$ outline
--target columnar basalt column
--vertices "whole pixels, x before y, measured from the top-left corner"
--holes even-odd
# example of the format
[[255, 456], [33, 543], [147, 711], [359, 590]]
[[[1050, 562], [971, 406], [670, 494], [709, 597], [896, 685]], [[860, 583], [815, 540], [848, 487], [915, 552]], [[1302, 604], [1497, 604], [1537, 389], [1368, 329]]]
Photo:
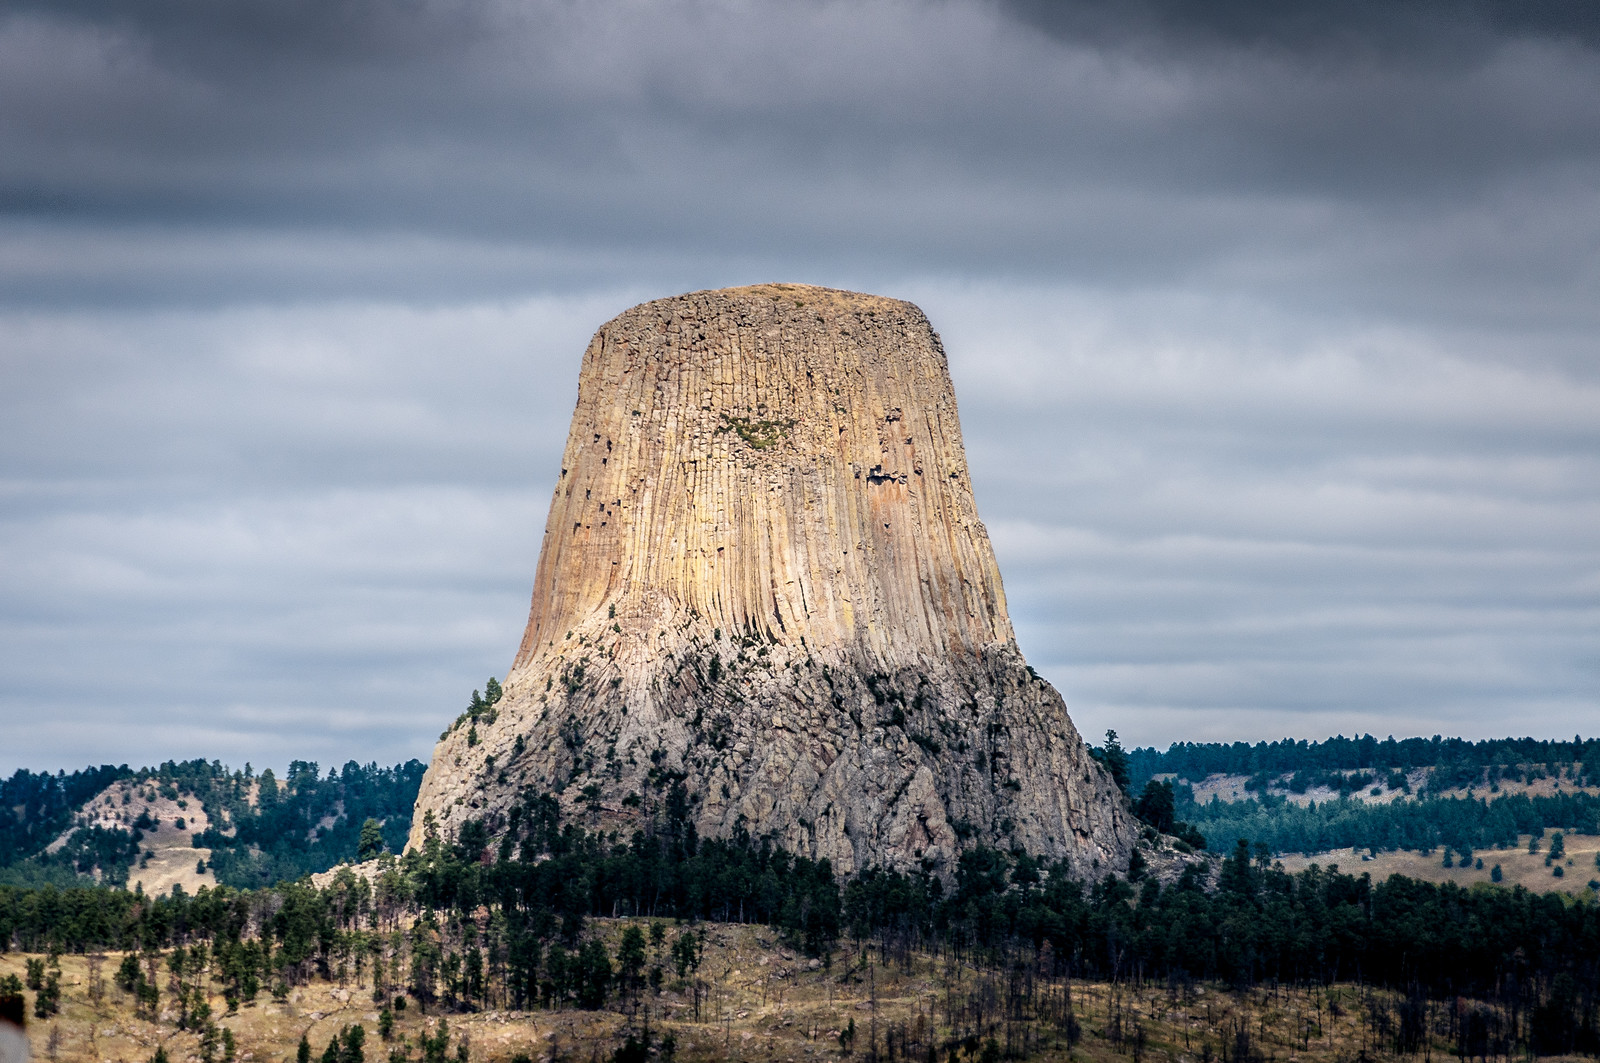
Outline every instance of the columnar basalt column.
[[528, 626], [493, 720], [455, 726], [438, 745], [419, 798], [411, 842], [419, 844], [428, 814], [442, 831], [479, 818], [494, 837], [519, 828], [518, 802], [535, 793], [555, 793], [569, 818], [600, 830], [690, 822], [702, 837], [745, 830], [847, 872], [869, 865], [948, 871], [960, 849], [983, 843], [1063, 858], [1083, 877], [1127, 867], [1137, 831], [1125, 801], [1079, 737], [1056, 690], [1031, 672], [1016, 647], [993, 550], [976, 510], [945, 356], [938, 338], [915, 305], [879, 297], [799, 285], [766, 285], [685, 295], [636, 306], [599, 329], [583, 358], [578, 399], [544, 536]]

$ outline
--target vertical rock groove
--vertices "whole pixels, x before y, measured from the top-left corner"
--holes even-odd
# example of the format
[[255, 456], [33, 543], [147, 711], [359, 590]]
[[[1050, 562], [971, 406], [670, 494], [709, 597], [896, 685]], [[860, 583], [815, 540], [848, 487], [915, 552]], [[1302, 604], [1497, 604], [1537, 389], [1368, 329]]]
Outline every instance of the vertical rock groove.
[[594, 828], [630, 831], [653, 817], [680, 782], [700, 835], [721, 837], [742, 829], [848, 871], [871, 865], [948, 870], [961, 849], [983, 842], [1067, 859], [1080, 875], [1126, 867], [1136, 833], [1125, 803], [1075, 731], [1058, 693], [1028, 669], [1015, 644], [996, 561], [972, 494], [945, 352], [920, 309], [899, 300], [799, 285], [766, 285], [691, 294], [636, 306], [600, 328], [583, 356], [578, 398], [544, 537], [526, 630], [493, 725], [455, 727], [441, 739], [420, 793], [411, 842], [419, 842], [428, 813], [446, 831], [477, 818], [498, 832], [525, 791], [555, 792], [570, 816]]

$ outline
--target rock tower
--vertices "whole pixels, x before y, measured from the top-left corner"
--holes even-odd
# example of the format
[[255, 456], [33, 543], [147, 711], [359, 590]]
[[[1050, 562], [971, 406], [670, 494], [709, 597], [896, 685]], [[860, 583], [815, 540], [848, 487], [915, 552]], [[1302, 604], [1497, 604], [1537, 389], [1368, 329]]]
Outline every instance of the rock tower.
[[626, 836], [673, 802], [704, 838], [744, 830], [849, 872], [869, 865], [949, 871], [961, 849], [982, 843], [1067, 859], [1081, 877], [1127, 867], [1137, 830], [1124, 800], [1078, 736], [1059, 694], [1027, 666], [1015, 643], [995, 558], [972, 493], [947, 363], [939, 339], [916, 306], [892, 299], [800, 285], [765, 285], [683, 295], [634, 307], [600, 328], [583, 356], [578, 399], [543, 540], [528, 625], [492, 720], [460, 721], [439, 742], [419, 795], [411, 842], [419, 844], [427, 812], [446, 833], [475, 818], [499, 835], [524, 792], [556, 793], [569, 819]]

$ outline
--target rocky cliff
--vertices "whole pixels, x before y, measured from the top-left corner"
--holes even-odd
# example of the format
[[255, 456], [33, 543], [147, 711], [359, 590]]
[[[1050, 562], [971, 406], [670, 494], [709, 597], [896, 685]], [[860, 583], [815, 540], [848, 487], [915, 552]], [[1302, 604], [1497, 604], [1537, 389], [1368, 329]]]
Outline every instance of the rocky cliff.
[[1113, 783], [1091, 758], [1056, 691], [1028, 668], [1015, 644], [993, 551], [976, 510], [945, 355], [924, 314], [906, 302], [821, 288], [769, 285], [692, 294], [643, 304], [602, 326], [584, 355], [577, 403], [540, 555], [527, 630], [493, 716], [457, 724], [439, 742], [419, 796], [411, 843], [419, 844], [428, 816], [445, 832], [481, 818], [494, 837], [514, 828], [522, 794], [556, 792], [569, 817], [601, 829], [631, 830], [667, 810], [708, 837], [745, 829], [847, 872], [868, 865], [948, 870], [960, 849], [982, 842], [1068, 859], [1080, 875], [1127, 867], [1137, 829]]

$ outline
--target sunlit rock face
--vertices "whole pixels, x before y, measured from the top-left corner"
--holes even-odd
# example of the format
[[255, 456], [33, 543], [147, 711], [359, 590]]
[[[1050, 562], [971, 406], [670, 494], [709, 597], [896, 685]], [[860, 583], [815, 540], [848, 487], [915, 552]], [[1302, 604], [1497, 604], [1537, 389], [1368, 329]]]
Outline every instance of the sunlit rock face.
[[418, 845], [428, 817], [446, 834], [480, 818], [494, 839], [519, 830], [518, 803], [526, 793], [556, 793], [570, 821], [623, 834], [661, 822], [678, 782], [675, 819], [709, 838], [744, 830], [848, 872], [871, 865], [949, 871], [961, 849], [984, 843], [1065, 859], [1084, 877], [1127, 866], [1137, 832], [1125, 803], [1076, 732], [1058, 692], [1031, 672], [1015, 644], [996, 561], [972, 493], [948, 366], [939, 339], [915, 305], [874, 296], [791, 284], [694, 293], [637, 306], [601, 327], [584, 354], [575, 411], [538, 563], [529, 622], [494, 719], [456, 725], [439, 743], [420, 794], [411, 842]]

